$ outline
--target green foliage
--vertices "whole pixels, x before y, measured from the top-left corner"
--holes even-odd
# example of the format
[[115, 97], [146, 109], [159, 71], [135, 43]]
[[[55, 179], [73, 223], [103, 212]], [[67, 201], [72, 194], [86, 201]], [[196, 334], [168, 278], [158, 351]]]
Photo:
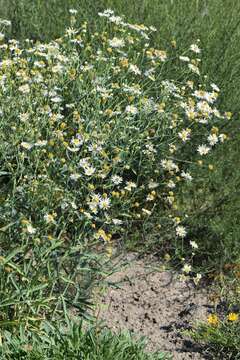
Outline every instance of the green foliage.
[[239, 337], [240, 326], [239, 321], [233, 322], [226, 319], [222, 321], [219, 320], [218, 324], [214, 326], [206, 323], [199, 324], [195, 331], [187, 332], [194, 340], [206, 346], [208, 353], [212, 355], [214, 359], [236, 360], [240, 358], [240, 335]]
[[189, 221], [189, 227], [190, 231], [189, 236], [199, 244], [199, 253], [200, 257], [198, 263], [206, 272], [210, 270], [217, 271], [221, 270], [226, 263], [233, 263], [239, 260], [240, 249], [239, 238], [239, 213], [240, 209], [239, 192], [240, 175], [238, 169], [240, 164], [238, 155], [240, 150], [239, 145], [239, 134], [230, 134], [230, 138], [223, 146], [218, 148], [215, 153], [210, 155], [202, 164], [198, 169], [199, 177], [189, 186], [182, 191], [181, 198], [181, 206], [187, 210], [190, 216]]
[[94, 327], [89, 329], [83, 328], [82, 324], [77, 325], [70, 322], [67, 328], [54, 327], [48, 323], [42, 324], [39, 334], [32, 332], [20, 332], [18, 336], [8, 332], [4, 332], [4, 341], [0, 348], [0, 355], [2, 360], [68, 360], [114, 360], [166, 360], [171, 358], [166, 354], [159, 352], [150, 354], [145, 352], [145, 341], [141, 339], [137, 341], [128, 333], [122, 333], [114, 336], [110, 331], [99, 330]]

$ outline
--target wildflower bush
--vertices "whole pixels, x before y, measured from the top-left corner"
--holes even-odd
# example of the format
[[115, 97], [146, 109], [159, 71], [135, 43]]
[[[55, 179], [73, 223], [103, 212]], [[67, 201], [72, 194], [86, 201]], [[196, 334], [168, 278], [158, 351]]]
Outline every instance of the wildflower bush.
[[[227, 138], [218, 128], [231, 115], [221, 114], [217, 107], [219, 88], [201, 74], [200, 44], [196, 42], [180, 53], [174, 41], [168, 49], [154, 48], [154, 27], [131, 24], [109, 10], [99, 14], [102, 25], [97, 32], [92, 33], [86, 22], [76, 29], [76, 10], [71, 10], [71, 24], [62, 37], [48, 43], [43, 43], [26, 40], [21, 44], [16, 40], [5, 40], [1, 34], [1, 62], [0, 73], [1, 95], [0, 148], [1, 213], [0, 303], [0, 325], [7, 329], [20, 325], [35, 330], [44, 319], [57, 320], [67, 315], [69, 309], [76, 308], [80, 314], [84, 314], [89, 305], [88, 299], [93, 286], [99, 282], [107, 269], [106, 263], [118, 241], [140, 235], [145, 242], [149, 233], [163, 246], [176, 250], [183, 262], [183, 277], [191, 272], [191, 260], [198, 248], [198, 244], [188, 237], [188, 216], [176, 197], [184, 184], [192, 183], [197, 176], [199, 163]], [[169, 66], [179, 80], [172, 80], [165, 76]], [[202, 275], [194, 274], [194, 280], [197, 284]], [[2, 20], [2, 26], [10, 25]]]

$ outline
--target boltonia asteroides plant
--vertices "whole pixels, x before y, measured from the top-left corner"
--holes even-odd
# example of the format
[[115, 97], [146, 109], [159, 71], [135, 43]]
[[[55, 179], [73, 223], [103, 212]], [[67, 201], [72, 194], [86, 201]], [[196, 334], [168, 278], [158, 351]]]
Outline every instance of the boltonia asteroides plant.
[[[1, 281], [8, 286], [8, 294], [14, 294], [18, 286], [13, 317], [23, 317], [26, 312], [30, 317], [39, 312], [43, 317], [56, 316], [65, 308], [72, 306], [82, 299], [82, 289], [89, 290], [88, 283], [95, 279], [97, 270], [102, 271], [97, 252], [110, 254], [116, 239], [149, 229], [160, 239], [187, 241], [189, 248], [197, 252], [197, 244], [191, 245], [186, 224], [186, 214], [178, 207], [177, 194], [181, 184], [195, 181], [195, 174], [190, 172], [199, 159], [206, 156], [226, 139], [226, 135], [218, 131], [218, 126], [225, 118], [216, 107], [219, 90], [215, 84], [209, 85], [202, 82], [199, 57], [201, 52], [198, 44], [194, 44], [179, 58], [173, 49], [154, 48], [153, 41], [155, 28], [128, 23], [109, 9], [99, 14], [102, 22], [98, 32], [92, 33], [86, 22], [79, 29], [75, 28], [76, 12], [71, 9], [71, 25], [62, 37], [49, 43], [35, 43], [29, 40], [20, 45], [15, 39], [0, 43], [0, 85], [1, 101], [0, 146], [1, 178], [4, 194], [0, 199], [1, 219]], [[166, 79], [164, 69], [169, 60], [181, 77], [182, 82]], [[192, 267], [184, 265], [182, 273], [189, 273]], [[0, 294], [7, 305], [7, 292]], [[22, 304], [22, 293], [30, 298]], [[27, 288], [36, 289], [28, 293]], [[93, 249], [95, 255], [89, 255]]]

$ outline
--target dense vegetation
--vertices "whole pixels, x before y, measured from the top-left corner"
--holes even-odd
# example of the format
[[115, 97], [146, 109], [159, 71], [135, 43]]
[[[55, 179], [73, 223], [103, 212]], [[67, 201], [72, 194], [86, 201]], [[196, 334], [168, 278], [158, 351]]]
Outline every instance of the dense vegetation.
[[[239, 176], [239, 136], [238, 132], [240, 64], [238, 57], [240, 34], [239, 17], [240, 3], [233, 0], [219, 0], [131, 1], [113, 0], [89, 1], [31, 1], [1, 0], [0, 17], [11, 21], [11, 26], [2, 20], [1, 51], [1, 120], [0, 124], [1, 244], [0, 275], [1, 291], [0, 325], [4, 341], [9, 341], [9, 331], [17, 336], [24, 331], [39, 333], [43, 319], [66, 323], [69, 309], [76, 308], [79, 316], [86, 315], [92, 288], [99, 284], [111, 266], [109, 260], [115, 245], [120, 242], [134, 249], [154, 249], [175, 259], [182, 269], [182, 278], [190, 273], [197, 285], [203, 273], [218, 275], [240, 260], [239, 234], [240, 230]], [[236, 319], [229, 332], [225, 328], [232, 322], [227, 320], [221, 327], [209, 327], [222, 339], [222, 333], [228, 333], [228, 339], [233, 339], [239, 327]], [[234, 340], [226, 344], [228, 354], [230, 343], [235, 357], [240, 353]], [[201, 332], [210, 342], [217, 339], [202, 328]], [[36, 359], [48, 358], [44, 350], [37, 350]], [[234, 294], [239, 287], [235, 278], [230, 284]], [[114, 9], [116, 16], [109, 11], [103, 12], [108, 8]], [[143, 358], [139, 347], [139, 360]], [[220, 347], [214, 344], [214, 351]]]

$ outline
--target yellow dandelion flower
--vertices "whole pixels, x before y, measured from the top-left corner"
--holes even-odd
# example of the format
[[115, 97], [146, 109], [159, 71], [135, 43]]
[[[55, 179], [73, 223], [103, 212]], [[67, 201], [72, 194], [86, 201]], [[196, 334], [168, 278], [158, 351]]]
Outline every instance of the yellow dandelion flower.
[[207, 320], [209, 324], [213, 326], [217, 326], [219, 322], [218, 316], [215, 314], [211, 314], [209, 315]]
[[233, 321], [238, 321], [239, 317], [240, 316], [236, 313], [233, 312], [229, 313], [227, 317], [228, 321], [235, 322]]

